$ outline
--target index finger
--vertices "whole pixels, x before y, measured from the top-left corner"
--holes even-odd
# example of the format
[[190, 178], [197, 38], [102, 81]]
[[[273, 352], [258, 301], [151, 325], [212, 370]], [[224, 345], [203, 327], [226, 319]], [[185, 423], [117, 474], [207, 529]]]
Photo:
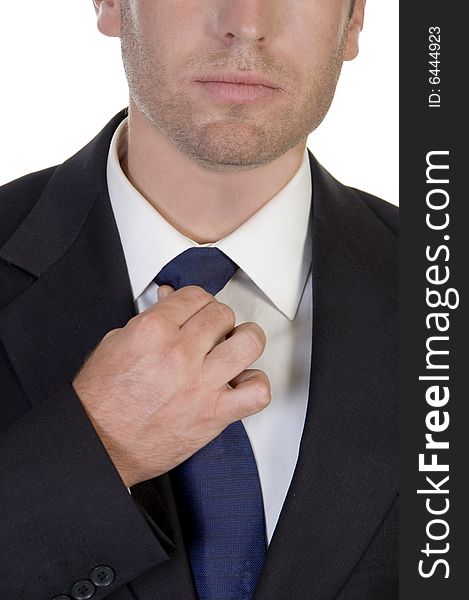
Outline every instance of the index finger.
[[216, 301], [214, 296], [199, 286], [190, 285], [181, 288], [171, 293], [167, 294], [148, 310], [157, 312], [164, 318], [180, 327], [184, 325], [189, 319], [206, 306], [212, 302]]

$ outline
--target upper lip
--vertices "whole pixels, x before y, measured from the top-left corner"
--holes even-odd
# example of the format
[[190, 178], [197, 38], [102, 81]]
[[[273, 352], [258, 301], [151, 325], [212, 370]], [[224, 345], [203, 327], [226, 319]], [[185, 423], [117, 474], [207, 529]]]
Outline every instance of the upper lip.
[[261, 85], [275, 89], [279, 89], [279, 86], [268, 79], [254, 72], [234, 72], [230, 73], [221, 73], [198, 76], [194, 81], [201, 82], [218, 82], [238, 84], [257, 85]]

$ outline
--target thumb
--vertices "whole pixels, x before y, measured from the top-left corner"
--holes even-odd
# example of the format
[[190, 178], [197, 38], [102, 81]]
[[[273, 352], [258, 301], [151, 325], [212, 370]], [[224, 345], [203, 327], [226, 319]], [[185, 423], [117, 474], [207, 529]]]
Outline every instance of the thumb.
[[158, 300], [161, 300], [169, 295], [174, 292], [174, 290], [171, 286], [167, 285], [163, 285], [159, 287], [157, 291], [158, 295]]

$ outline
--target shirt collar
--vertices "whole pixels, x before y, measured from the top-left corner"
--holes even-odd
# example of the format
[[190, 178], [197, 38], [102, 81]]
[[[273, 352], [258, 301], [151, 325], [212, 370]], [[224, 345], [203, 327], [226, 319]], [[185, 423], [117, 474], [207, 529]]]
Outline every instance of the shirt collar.
[[[308, 154], [306, 149], [302, 164], [291, 180], [265, 205], [232, 233], [215, 243], [202, 245], [218, 247], [234, 261], [288, 319], [293, 320], [296, 314], [311, 264], [312, 242], [310, 232], [310, 215], [312, 187]], [[199, 245], [173, 227], [139, 192], [126, 177], [120, 165], [120, 144], [128, 122], [125, 118], [115, 132], [111, 142], [107, 165], [107, 179], [110, 198], [126, 260], [134, 301], [140, 296], [164, 265], [185, 250]]]

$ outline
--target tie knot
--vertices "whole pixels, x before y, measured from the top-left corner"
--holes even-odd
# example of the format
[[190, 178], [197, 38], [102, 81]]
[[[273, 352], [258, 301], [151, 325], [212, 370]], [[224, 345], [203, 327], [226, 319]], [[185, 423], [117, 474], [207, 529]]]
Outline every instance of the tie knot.
[[214, 295], [222, 289], [238, 269], [238, 265], [220, 250], [213, 247], [195, 247], [184, 251], [164, 266], [154, 280], [159, 286], [167, 284], [176, 289], [189, 285], [197, 285]]

